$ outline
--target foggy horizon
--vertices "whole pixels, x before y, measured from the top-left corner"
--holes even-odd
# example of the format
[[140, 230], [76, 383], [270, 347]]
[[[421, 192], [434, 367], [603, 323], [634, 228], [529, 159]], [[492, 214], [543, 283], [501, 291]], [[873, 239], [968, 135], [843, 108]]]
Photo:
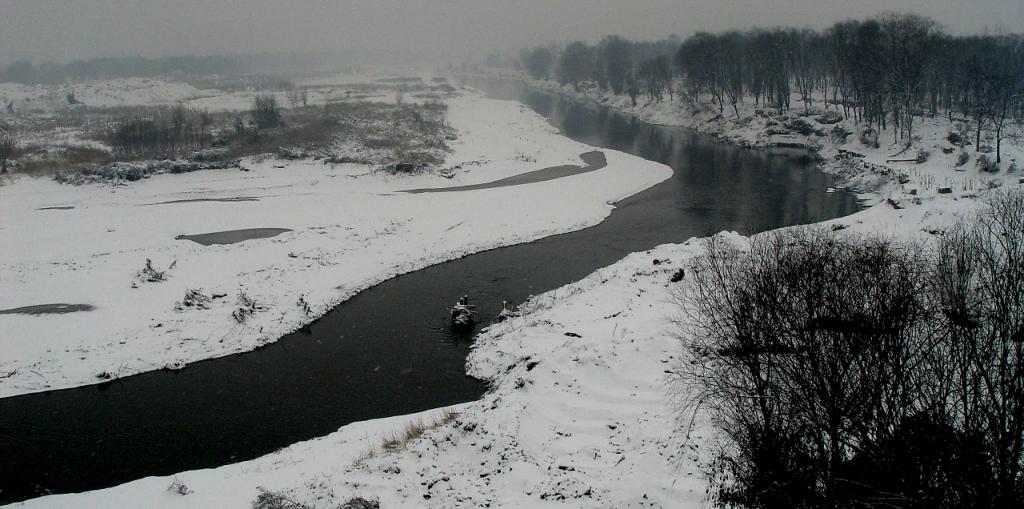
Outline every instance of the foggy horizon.
[[596, 41], [605, 35], [616, 34], [634, 39], [653, 40], [676, 34], [684, 38], [696, 32], [775, 26], [825, 28], [840, 20], [869, 17], [886, 11], [913, 12], [930, 17], [954, 34], [1012, 32], [1012, 27], [1024, 25], [1024, 12], [1014, 0], [988, 0], [975, 5], [953, 1], [931, 2], [919, 0], [872, 0], [853, 4], [833, 1], [791, 0], [780, 5], [741, 1], [717, 2], [710, 0], [647, 0], [624, 5], [610, 0], [545, 2], [511, 2], [451, 0], [411, 5], [396, 1], [327, 3], [304, 1], [286, 5], [264, 0], [203, 2], [188, 0], [172, 3], [142, 1], [100, 0], [67, 4], [50, 1], [0, 0], [0, 66], [19, 60], [65, 62], [103, 57], [262, 54], [368, 51], [438, 63], [476, 62], [492, 52], [509, 52], [547, 42]]

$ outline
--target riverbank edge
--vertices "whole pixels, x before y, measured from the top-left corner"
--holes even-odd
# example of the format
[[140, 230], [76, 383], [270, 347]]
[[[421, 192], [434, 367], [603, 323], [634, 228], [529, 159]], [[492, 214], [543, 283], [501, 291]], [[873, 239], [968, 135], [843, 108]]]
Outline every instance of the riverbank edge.
[[[286, 288], [287, 294], [279, 292], [280, 288], [246, 287], [246, 291], [271, 302], [260, 303], [289, 314], [282, 320], [260, 312], [239, 325], [232, 319], [229, 299], [218, 300], [212, 310], [175, 311], [174, 304], [186, 291], [162, 296], [159, 308], [145, 309], [139, 313], [160, 313], [147, 315], [160, 328], [154, 329], [144, 318], [128, 324], [115, 323], [123, 329], [97, 336], [97, 350], [71, 345], [52, 349], [52, 355], [16, 362], [0, 363], [0, 396], [8, 397], [101, 384], [136, 374], [163, 369], [178, 370], [193, 362], [249, 352], [270, 344], [320, 318], [332, 309], [364, 290], [396, 276], [481, 252], [533, 241], [586, 228], [604, 220], [614, 207], [614, 203], [669, 178], [672, 171], [663, 165], [645, 161], [627, 164], [634, 157], [606, 149], [609, 165], [605, 171], [537, 184], [542, 191], [537, 199], [546, 199], [557, 188], [583, 183], [593, 200], [573, 214], [551, 212], [551, 217], [504, 226], [514, 215], [505, 213], [490, 229], [474, 228], [469, 239], [448, 232], [453, 240], [443, 245], [429, 245], [422, 255], [410, 256], [407, 247], [386, 252], [390, 257], [377, 257], [381, 266], [365, 274], [343, 274], [344, 278], [311, 290]], [[472, 184], [492, 169], [497, 178], [535, 169], [535, 163], [509, 155], [491, 156], [480, 164], [478, 154], [487, 153], [500, 139], [506, 146], [502, 152], [539, 150], [537, 159], [556, 164], [577, 163], [579, 154], [594, 148], [564, 138], [534, 112], [502, 105], [500, 101], [493, 101], [496, 110], [515, 112], [512, 118], [494, 125], [493, 129], [507, 131], [504, 136], [477, 135], [491, 123], [474, 122], [461, 127], [468, 130], [452, 158], [473, 169], [464, 172]], [[161, 267], [178, 262], [169, 282], [141, 286], [128, 295], [139, 296], [141, 292], [164, 292], [172, 286], [184, 285], [183, 266], [171, 239], [157, 248], [162, 252], [148, 250], [135, 256], [142, 260], [151, 257]], [[200, 172], [184, 175], [161, 176], [124, 189], [122, 193], [142, 192], [172, 182], [188, 182], [199, 185], [209, 179], [219, 178], [216, 173]], [[380, 177], [385, 183], [367, 188], [367, 195], [389, 196], [394, 200], [427, 200], [394, 195], [402, 187], [397, 180]], [[75, 194], [75, 199], [92, 200], [107, 188], [60, 187], [56, 189], [63, 194], [50, 200], [70, 200], [65, 194]], [[317, 239], [317, 229], [301, 223], [291, 235], [306, 235], [290, 252], [313, 247], [329, 251], [331, 246], [313, 245], [307, 238]], [[369, 224], [362, 230], [351, 230], [364, 234], [360, 238], [387, 237], [394, 228], [388, 225]], [[189, 283], [213, 292], [221, 288], [230, 295], [238, 285], [211, 279]], [[30, 337], [19, 330], [39, 322], [17, 316], [5, 315], [9, 321], [22, 320], [8, 330], [12, 337]], [[458, 185], [461, 174], [453, 180], [415, 176], [407, 185], [437, 184]], [[252, 171], [244, 175], [272, 174], [276, 161], [248, 165]], [[436, 226], [431, 222], [410, 238], [417, 243], [433, 242], [430, 234]], [[184, 340], [166, 344], [173, 323], [180, 323]], [[314, 173], [324, 166], [314, 161], [285, 163], [293, 173], [300, 166], [310, 166]], [[218, 246], [217, 251], [248, 253], [254, 251], [242, 243], [231, 246]], [[267, 261], [273, 268], [302, 259], [289, 256]], [[523, 194], [515, 187], [487, 191], [495, 196]], [[274, 249], [275, 241], [253, 241], [254, 249]], [[18, 275], [11, 275], [11, 294], [17, 295], [20, 290]], [[492, 215], [499, 215], [489, 210], [465, 224], [486, 221]], [[39, 186], [59, 186], [49, 181], [28, 182], [33, 193]], [[490, 99], [468, 92], [472, 103], [491, 103]], [[564, 210], [566, 203], [550, 200], [552, 204], [542, 209]], [[533, 128], [535, 136], [527, 140], [516, 131]], [[75, 315], [50, 316], [46, 320], [77, 320]], [[306, 177], [296, 172], [296, 180], [317, 182], [317, 175]], [[300, 297], [310, 305], [307, 311], [293, 304]], [[5, 187], [4, 192], [11, 193], [24, 183], [16, 182]], [[643, 167], [642, 178], [637, 182], [634, 171], [638, 163]], [[10, 347], [8, 360], [17, 358], [17, 348]], [[136, 355], [127, 355], [128, 347], [138, 344]], [[348, 235], [348, 229], [341, 226], [334, 228], [341, 235]], [[222, 334], [229, 335], [229, 341], [217, 340]], [[14, 261], [10, 266], [25, 271]], [[149, 342], [156, 345], [143, 353]], [[116, 278], [131, 278], [118, 272]], [[90, 323], [100, 323], [100, 318], [92, 318]], [[210, 319], [204, 315], [218, 313]], [[147, 358], [146, 352], [157, 354]], [[75, 211], [82, 214], [83, 206]]]
[[[789, 148], [806, 151], [814, 159], [819, 170], [836, 179], [836, 186], [854, 193], [864, 207], [888, 200], [897, 203], [919, 200], [921, 196], [961, 191], [966, 194], [1023, 180], [1013, 177], [1019, 160], [1024, 160], [1024, 140], [1004, 139], [1004, 161], [998, 171], [991, 173], [978, 171], [981, 153], [970, 154], [966, 165], [958, 151], [971, 152], [964, 147], [951, 151], [957, 146], [948, 140], [954, 128], [952, 119], [920, 117], [912, 153], [900, 142], [885, 143], [892, 130], [873, 133], [879, 147], [864, 146], [862, 134], [868, 127], [843, 116], [839, 107], [815, 99], [809, 112], [794, 108], [782, 114], [773, 114], [769, 109], [746, 102], [740, 103], [736, 119], [728, 109], [715, 113], [717, 106], [711, 102], [686, 103], [678, 98], [651, 102], [642, 96], [634, 105], [628, 95], [592, 88], [578, 88], [549, 79], [535, 79], [522, 72], [504, 68], [479, 68], [455, 74], [459, 77], [511, 80], [543, 92], [613, 110], [651, 124], [685, 128], [728, 144], [751, 149]], [[938, 181], [934, 175], [947, 170], [957, 171], [959, 182]], [[819, 123], [814, 119], [824, 112], [840, 113], [839, 122]], [[781, 127], [787, 119], [803, 123], [809, 130], [803, 133]], [[793, 93], [793, 104], [798, 104], [799, 95]], [[965, 118], [957, 121], [970, 124]], [[776, 129], [786, 131], [778, 135]]]
[[[179, 476], [141, 480], [106, 492], [93, 492], [76, 501], [74, 494], [30, 507], [81, 507], [91, 503], [136, 497], [166, 508], [208, 503], [211, 489], [224, 480], [237, 489], [224, 506], [246, 507], [256, 495], [257, 475], [274, 482], [266, 486], [312, 507], [332, 507], [354, 496], [376, 499], [388, 507], [564, 506], [581, 507], [637, 506], [654, 507], [705, 507], [707, 483], [701, 472], [715, 444], [710, 424], [701, 420], [686, 434], [680, 434], [680, 415], [672, 408], [673, 395], [666, 384], [677, 347], [668, 327], [678, 286], [671, 281], [676, 272], [702, 253], [700, 238], [680, 244], [668, 244], [633, 254], [578, 281], [535, 297], [519, 307], [519, 316], [481, 333], [466, 364], [471, 375], [487, 380], [491, 387], [482, 400], [459, 407], [459, 416], [393, 451], [375, 451], [377, 434], [356, 445], [340, 441], [352, 431], [346, 427], [333, 435], [298, 444], [249, 463], [180, 474], [181, 481], [195, 487], [195, 493], [180, 497], [166, 492], [167, 485]], [[978, 206], [985, 192], [910, 194], [891, 167], [890, 172], [854, 171], [848, 177], [859, 180], [876, 175], [883, 184], [873, 192], [877, 203], [853, 215], [822, 222], [816, 226], [866, 235], [888, 235], [898, 239], [927, 238]], [[732, 243], [745, 244], [749, 239], [733, 233], [719, 233]], [[417, 420], [418, 416], [394, 417], [396, 426]], [[882, 193], [889, 190], [889, 201], [881, 202]]]

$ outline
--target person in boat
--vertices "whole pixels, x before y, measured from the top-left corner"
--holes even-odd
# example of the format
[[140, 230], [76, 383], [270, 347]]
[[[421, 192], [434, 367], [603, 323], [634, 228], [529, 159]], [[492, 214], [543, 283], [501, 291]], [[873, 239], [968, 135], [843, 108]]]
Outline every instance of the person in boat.
[[468, 296], [462, 296], [451, 309], [451, 313], [452, 325], [456, 327], [471, 327], [474, 322], [472, 307], [468, 303]]

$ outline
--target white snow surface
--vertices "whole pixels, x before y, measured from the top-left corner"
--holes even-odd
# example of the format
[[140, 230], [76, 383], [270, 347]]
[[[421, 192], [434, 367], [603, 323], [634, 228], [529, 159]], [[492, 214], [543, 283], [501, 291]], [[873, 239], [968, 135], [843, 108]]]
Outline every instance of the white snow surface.
[[[404, 194], [401, 189], [477, 184], [553, 165], [580, 164], [578, 155], [594, 148], [564, 138], [541, 117], [518, 103], [493, 100], [470, 94], [450, 101], [449, 122], [461, 133], [446, 164], [463, 166], [451, 180], [436, 175], [390, 176], [361, 165], [325, 165], [317, 161], [245, 161], [246, 170], [210, 170], [181, 175], [161, 175], [125, 186], [71, 186], [25, 176], [0, 188], [0, 310], [49, 303], [90, 304], [94, 311], [46, 315], [0, 314], [0, 397], [101, 382], [101, 372], [117, 377], [253, 349], [304, 325], [357, 292], [393, 276], [478, 251], [529, 241], [594, 225], [610, 214], [614, 202], [669, 178], [669, 167], [605, 149], [608, 166], [598, 171], [534, 184], [456, 193]], [[224, 245], [203, 246], [174, 236], [250, 228], [286, 228], [292, 230], [274, 237]], [[174, 310], [190, 288], [209, 294], [226, 294], [207, 309]], [[240, 324], [231, 316], [240, 290], [268, 308]], [[135, 282], [147, 259], [169, 276], [162, 282]], [[257, 197], [260, 201], [157, 203], [175, 200]], [[300, 297], [311, 306], [308, 316], [299, 303]], [[37, 210], [44, 207], [75, 207], [69, 210]]]
[[[436, 412], [351, 424], [326, 437], [303, 442], [255, 460], [217, 468], [143, 479], [110, 489], [74, 495], [57, 495], [29, 501], [24, 507], [125, 507], [141, 504], [151, 507], [248, 507], [258, 494], [257, 487], [282, 491], [295, 500], [316, 507], [336, 507], [352, 496], [380, 499], [381, 507], [702, 507], [705, 487], [697, 463], [702, 449], [675, 432], [677, 421], [662, 379], [674, 360], [676, 345], [666, 329], [665, 310], [673, 286], [667, 283], [672, 271], [700, 249], [699, 242], [684, 246], [663, 246], [649, 253], [638, 253], [566, 287], [536, 297], [521, 307], [525, 314], [495, 326], [478, 337], [468, 361], [469, 373], [493, 381], [495, 389], [480, 400], [455, 407], [460, 414], [454, 421], [435, 427], [397, 452], [379, 453], [381, 441], [414, 420], [431, 421]], [[194, 491], [184, 497], [167, 491], [175, 477]], [[651, 265], [654, 258], [672, 259], [659, 266]], [[365, 458], [371, 448], [378, 448], [376, 456]]]
[[[467, 363], [468, 373], [491, 381], [493, 389], [480, 400], [453, 407], [460, 414], [454, 421], [436, 426], [395, 452], [381, 452], [381, 443], [411, 422], [433, 422], [442, 410], [346, 425], [331, 435], [297, 444], [258, 459], [222, 467], [138, 480], [113, 488], [78, 494], [49, 496], [25, 502], [26, 508], [131, 507], [141, 504], [156, 508], [207, 507], [248, 508], [262, 487], [286, 494], [289, 498], [315, 508], [336, 507], [353, 496], [379, 500], [382, 507], [648, 507], [707, 508], [705, 469], [716, 442], [714, 431], [700, 414], [687, 437], [688, 415], [677, 412], [667, 374], [678, 362], [679, 348], [670, 319], [679, 315], [674, 298], [689, 282], [670, 283], [671, 274], [679, 268], [687, 269], [704, 248], [699, 238], [633, 254], [570, 285], [536, 296], [519, 308], [521, 315], [479, 334]], [[978, 201], [945, 195], [899, 210], [882, 203], [853, 215], [822, 224], [845, 226], [844, 232], [907, 238], [929, 238], [928, 230], [946, 228], [964, 212], [977, 206]], [[176, 479], [193, 491], [183, 496], [167, 490]], [[720, 233], [742, 247], [750, 240], [735, 233]]]
[[144, 78], [120, 78], [116, 79], [89, 81], [80, 83], [56, 85], [24, 85], [12, 83], [0, 83], [0, 99], [4, 105], [13, 100], [15, 110], [19, 112], [51, 112], [68, 108], [67, 95], [72, 93], [80, 104], [92, 107], [106, 107], [169, 104], [174, 104], [199, 95], [202, 91], [188, 84]]
[[[679, 349], [670, 320], [679, 312], [672, 297], [689, 283], [669, 283], [670, 274], [704, 252], [699, 238], [630, 255], [580, 281], [535, 297], [520, 307], [521, 316], [493, 327], [478, 336], [466, 365], [469, 374], [490, 380], [493, 389], [480, 400], [455, 407], [460, 414], [454, 421], [434, 427], [396, 452], [380, 452], [381, 443], [413, 421], [432, 422], [441, 410], [346, 425], [331, 435], [297, 444], [258, 459], [222, 467], [138, 480], [113, 488], [78, 494], [49, 496], [25, 502], [24, 507], [250, 507], [261, 485], [315, 508], [336, 507], [352, 496], [380, 499], [381, 507], [708, 507], [703, 466], [715, 444], [714, 432], [700, 415], [688, 437], [674, 403], [666, 372], [676, 366]], [[928, 162], [903, 169], [900, 163], [885, 165], [887, 145], [883, 136], [883, 146], [864, 155], [878, 167], [854, 166], [843, 176], [869, 194], [873, 205], [853, 215], [821, 224], [848, 233], [926, 240], [978, 206], [990, 186], [1021, 186], [1018, 175], [981, 174], [971, 167], [959, 172], [939, 150]], [[926, 123], [921, 145], [939, 147], [944, 127]], [[185, 496], [167, 491], [174, 479], [186, 484], [192, 492]], [[725, 126], [724, 138], [745, 138], [757, 134]], [[691, 118], [665, 114], [666, 123], [691, 126]], [[1007, 163], [1020, 156], [1020, 145], [1008, 146]], [[481, 152], [480, 158], [498, 160], [510, 152]], [[733, 233], [720, 234], [742, 246], [750, 240]], [[472, 182], [472, 173], [460, 175], [452, 185]], [[903, 185], [896, 182], [898, 172], [911, 178]], [[953, 187], [953, 193], [938, 194], [939, 186]], [[514, 150], [497, 143], [488, 150]]]

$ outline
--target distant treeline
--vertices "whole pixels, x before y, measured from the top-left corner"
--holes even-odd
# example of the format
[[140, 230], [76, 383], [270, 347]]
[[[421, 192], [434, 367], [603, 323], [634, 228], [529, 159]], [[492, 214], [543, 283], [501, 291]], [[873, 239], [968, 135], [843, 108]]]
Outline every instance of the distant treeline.
[[1024, 119], [1024, 39], [1019, 35], [957, 36], [945, 33], [932, 19], [912, 14], [887, 13], [870, 19], [842, 21], [823, 31], [787, 28], [756, 29], [713, 34], [701, 32], [683, 41], [676, 37], [654, 42], [638, 42], [611, 35], [594, 45], [576, 41], [563, 47], [552, 45], [523, 50], [516, 64], [538, 79], [557, 78], [563, 85], [592, 86], [637, 98], [645, 94], [650, 101], [661, 101], [665, 95], [691, 101], [709, 95], [723, 113], [729, 106], [738, 117], [738, 105], [750, 97], [756, 104], [782, 111], [789, 109], [792, 91], [808, 109], [814, 96], [843, 109], [848, 116], [883, 129], [891, 122], [897, 134], [908, 142], [912, 141], [914, 115], [958, 114], [974, 121], [979, 139], [982, 126], [992, 128], [998, 145], [1008, 121]]
[[0, 82], [12, 82], [26, 84], [49, 84], [96, 79], [106, 79], [126, 77], [151, 77], [175, 75], [193, 76], [232, 75], [247, 73], [288, 72], [326, 67], [334, 69], [357, 64], [361, 62], [401, 61], [402, 57], [397, 53], [381, 50], [353, 50], [268, 54], [249, 54], [198, 56], [191, 55], [148, 58], [137, 56], [78, 60], [66, 63], [17, 61], [4, 68], [0, 68]]
[[119, 58], [102, 58], [73, 61], [63, 65], [50, 62], [32, 63], [28, 61], [17, 61], [8, 66], [0, 76], [0, 80], [26, 84], [44, 84], [93, 79], [100, 79], [124, 77], [146, 77], [179, 73], [199, 75], [206, 74], [227, 74], [240, 71], [245, 65], [243, 57], [216, 56], [185, 56], [151, 59], [135, 56]]

